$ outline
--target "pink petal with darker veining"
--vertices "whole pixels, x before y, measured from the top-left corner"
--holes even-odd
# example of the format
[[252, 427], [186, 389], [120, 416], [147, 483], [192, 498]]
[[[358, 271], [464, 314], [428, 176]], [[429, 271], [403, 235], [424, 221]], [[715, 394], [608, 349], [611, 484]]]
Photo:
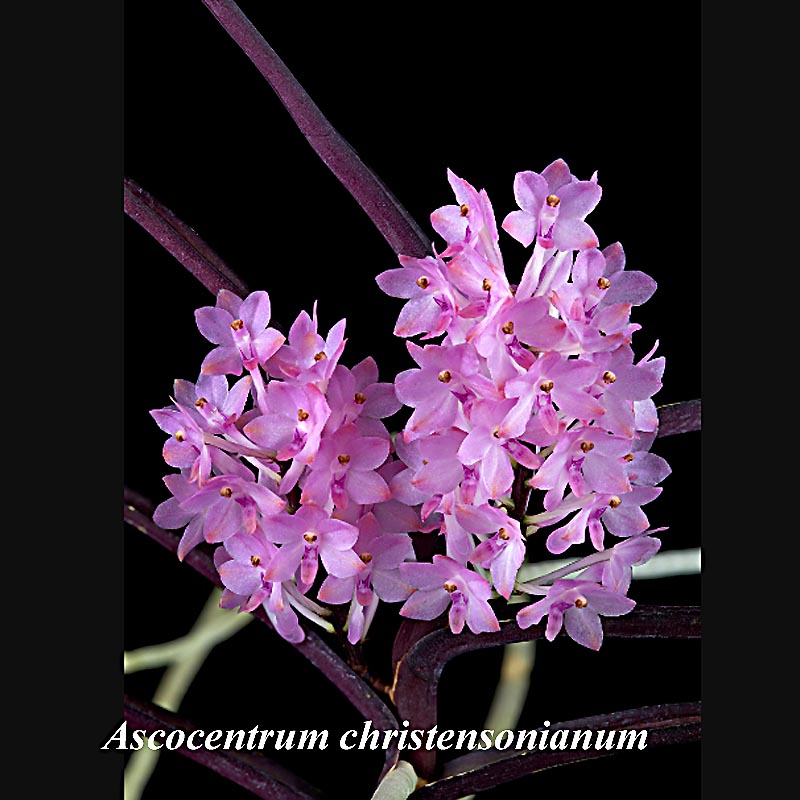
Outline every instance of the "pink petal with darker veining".
[[618, 241], [602, 249], [606, 262], [604, 275], [608, 277], [615, 275], [625, 268], [625, 255], [623, 247]]
[[596, 651], [600, 649], [603, 639], [602, 624], [597, 614], [587, 608], [583, 609], [572, 608], [566, 612], [564, 618], [565, 628], [569, 636], [579, 644]]
[[485, 485], [492, 499], [498, 499], [510, 492], [514, 477], [513, 469], [507, 454], [500, 446], [493, 446], [488, 449], [481, 464], [481, 480]]
[[285, 545], [279, 549], [275, 556], [273, 557], [264, 573], [264, 579], [275, 582], [282, 582], [291, 578], [299, 565], [303, 554], [304, 545], [302, 541]]
[[378, 367], [373, 357], [368, 356], [353, 367], [351, 371], [355, 379], [357, 386], [362, 387], [377, 383], [379, 378]]
[[345, 481], [345, 489], [353, 501], [361, 505], [366, 505], [388, 501], [391, 497], [391, 493], [385, 481], [381, 476], [374, 472], [349, 471]]
[[[410, 487], [421, 494], [416, 500], [416, 504], [422, 503], [430, 496], [436, 494], [443, 494], [455, 489], [464, 477], [464, 472], [462, 463], [454, 457], [448, 461], [430, 462], [422, 467], [411, 479]], [[393, 488], [393, 495], [401, 500], [400, 494], [395, 493]], [[415, 496], [411, 495], [410, 499]]]
[[607, 334], [614, 333], [622, 329], [628, 324], [630, 315], [631, 307], [630, 303], [618, 303], [612, 305], [603, 307], [593, 318], [593, 326]]
[[274, 614], [274, 617], [270, 617], [279, 633], [285, 640], [296, 644], [301, 642], [305, 639], [305, 634], [303, 630], [299, 625], [297, 617], [295, 613], [288, 607], [283, 612]]
[[369, 549], [373, 556], [373, 569], [380, 570], [394, 569], [407, 560], [414, 558], [413, 545], [409, 536], [405, 534], [386, 534], [382, 533]]
[[252, 380], [251, 376], [247, 375], [234, 384], [221, 407], [221, 409], [225, 415], [239, 417], [242, 413], [245, 405], [247, 401], [252, 384]]
[[221, 565], [218, 571], [224, 585], [229, 589], [235, 593], [248, 596], [261, 587], [261, 572], [250, 565], [246, 565], [236, 561], [232, 560]]
[[603, 294], [602, 305], [624, 302], [635, 306], [642, 305], [654, 294], [657, 288], [657, 282], [648, 275], [640, 271], [626, 271], [612, 276], [611, 285]]
[[235, 501], [231, 499], [227, 499], [211, 506], [206, 513], [204, 532], [206, 541], [210, 543], [216, 543], [224, 541], [240, 531], [242, 519], [240, 511]]
[[186, 469], [192, 467], [196, 461], [198, 453], [196, 448], [188, 442], [179, 442], [174, 438], [170, 438], [164, 444], [162, 451], [162, 455], [166, 463], [170, 466], [180, 469]]
[[375, 592], [381, 600], [392, 603], [405, 601], [410, 595], [412, 588], [406, 583], [402, 579], [398, 570], [393, 570], [389, 571], [379, 571], [374, 573], [372, 579], [373, 588]]
[[467, 625], [473, 633], [495, 632], [500, 630], [500, 626], [496, 616], [490, 606], [486, 603], [472, 601], [467, 603], [466, 616]]
[[527, 212], [522, 210], [510, 212], [503, 221], [501, 227], [511, 236], [526, 247], [532, 243], [536, 235], [538, 224], [536, 218]]
[[322, 602], [336, 605], [348, 602], [352, 599], [354, 588], [354, 581], [352, 577], [344, 578], [340, 578], [330, 575], [325, 578], [316, 597]]
[[177, 556], [181, 562], [191, 550], [203, 541], [203, 520], [202, 516], [198, 516], [189, 523], [184, 532], [178, 546]]
[[340, 550], [332, 548], [323, 548], [321, 551], [321, 557], [326, 570], [332, 575], [336, 577], [343, 578], [351, 577], [364, 570], [365, 566], [359, 557], [351, 550]]
[[565, 184], [572, 180], [572, 175], [565, 161], [559, 158], [554, 161], [543, 170], [541, 174], [543, 178], [547, 181], [549, 192], [555, 193]]
[[455, 510], [457, 520], [464, 528], [472, 533], [479, 534], [495, 533], [508, 517], [500, 510], [488, 505], [478, 507], [471, 505], [457, 504]]
[[516, 616], [516, 621], [521, 629], [525, 629], [534, 624], [538, 624], [548, 612], [550, 602], [547, 597], [541, 600], [524, 607]]
[[561, 202], [559, 206], [560, 219], [566, 217], [583, 219], [596, 207], [600, 200], [602, 191], [599, 185], [591, 181], [576, 181], [563, 186], [558, 193]]
[[580, 250], [597, 247], [599, 243], [596, 235], [591, 227], [583, 220], [572, 218], [559, 218], [556, 223], [553, 234], [553, 242], [558, 250]]
[[605, 409], [601, 403], [586, 392], [574, 391], [567, 389], [560, 389], [555, 399], [558, 406], [566, 415], [587, 422], [593, 420], [605, 413]]
[[559, 346], [564, 342], [567, 331], [567, 325], [562, 321], [548, 315], [537, 320], [522, 320], [516, 313], [514, 317], [519, 340], [535, 349], [542, 350]]
[[291, 441], [298, 424], [296, 420], [286, 416], [275, 414], [269, 414], [257, 418], [245, 425], [244, 432], [253, 442], [269, 450], [276, 450], [281, 448]]
[[276, 353], [285, 341], [285, 337], [275, 329], [267, 328], [253, 341], [254, 348], [259, 361], [263, 364]]
[[481, 427], [476, 427], [471, 430], [458, 449], [458, 457], [463, 464], [470, 465], [483, 458], [487, 450], [492, 444], [491, 440], [492, 436], [488, 429]]
[[172, 497], [160, 504], [155, 510], [153, 514], [153, 520], [158, 526], [168, 529], [177, 529], [187, 524], [195, 515], [194, 513], [181, 509], [178, 498]]
[[[638, 366], [620, 367], [615, 373], [616, 377], [615, 389], [628, 400], [643, 400], [648, 399], [658, 392], [661, 387], [661, 381], [652, 371]], [[616, 386], [616, 382], [620, 383], [618, 387]]]
[[364, 393], [367, 398], [362, 408], [362, 414], [379, 419], [383, 419], [399, 411], [402, 405], [396, 394], [394, 384], [385, 382], [383, 383], [372, 383], [364, 388]]
[[405, 405], [414, 407], [427, 402], [435, 402], [433, 395], [442, 395], [450, 392], [444, 383], [437, 381], [437, 373], [430, 369], [409, 369], [398, 374], [395, 380], [396, 393], [399, 400]]
[[604, 455], [598, 452], [585, 460], [583, 466], [583, 473], [589, 488], [599, 492], [613, 494], [623, 494], [629, 492], [631, 488], [623, 465], [618, 458]]
[[430, 217], [432, 227], [447, 243], [460, 242], [464, 240], [467, 227], [470, 224], [468, 218], [461, 215], [458, 206], [448, 205], [440, 208], [433, 212]]
[[629, 478], [636, 483], [655, 486], [672, 473], [671, 468], [665, 459], [655, 454], [646, 452], [636, 453], [633, 463], [632, 461], [628, 468]]
[[525, 554], [524, 545], [520, 546], [509, 544], [506, 548], [506, 552], [500, 555], [491, 566], [491, 573], [494, 584], [498, 592], [508, 600], [514, 588], [516, 579]]
[[346, 550], [354, 546], [359, 536], [359, 532], [358, 528], [342, 520], [322, 518], [318, 523], [316, 528], [324, 537], [324, 545], [326, 548], [331, 547], [341, 550]]
[[279, 513], [286, 506], [286, 501], [279, 497], [273, 492], [261, 484], [253, 483], [249, 483], [247, 490], [249, 495], [257, 504], [259, 509], [264, 516], [269, 517]]
[[440, 587], [432, 591], [420, 590], [413, 593], [399, 611], [400, 615], [413, 619], [428, 620], [434, 619], [446, 610], [450, 602], [450, 595]]
[[408, 301], [402, 308], [394, 329], [394, 334], [401, 337], [408, 337], [421, 333], [435, 330], [442, 315], [442, 311], [431, 296], [421, 296]]
[[420, 293], [421, 289], [416, 282], [418, 276], [411, 269], [403, 268], [386, 270], [376, 276], [376, 281], [383, 292], [391, 297], [402, 298], [410, 298]]
[[258, 336], [260, 332], [266, 328], [269, 323], [271, 315], [271, 304], [267, 291], [257, 291], [250, 294], [244, 301], [239, 310], [239, 315], [253, 336]]
[[448, 427], [455, 421], [458, 411], [458, 400], [448, 391], [441, 399], [435, 398], [439, 401], [427, 407], [418, 407], [412, 414], [405, 428], [406, 441], [411, 441], [422, 436], [431, 434], [437, 431]]
[[208, 306], [195, 310], [195, 319], [200, 333], [208, 340], [215, 344], [229, 344], [232, 340], [232, 334], [230, 326], [234, 319], [230, 313], [219, 308]]
[[603, 274], [603, 269], [605, 265], [605, 260], [601, 252], [595, 248], [588, 248], [590, 249], [580, 251], [575, 259], [571, 272], [573, 283], [580, 287], [583, 293], [587, 290], [596, 292], [598, 287], [588, 285], [590, 281], [596, 282], [599, 277]]
[[623, 595], [605, 589], [597, 588], [586, 589], [585, 595], [589, 602], [589, 608], [604, 616], [620, 616], [629, 613], [636, 605], [635, 601]]
[[216, 306], [221, 309], [231, 314], [232, 318], [238, 318], [240, 309], [242, 304], [242, 300], [239, 296], [227, 289], [223, 289], [218, 292], [216, 300]]
[[391, 443], [384, 438], [356, 436], [346, 447], [346, 451], [350, 456], [350, 469], [359, 471], [376, 469], [384, 463], [390, 452]]
[[208, 353], [202, 363], [201, 372], [205, 374], [215, 375], [226, 374], [241, 375], [243, 368], [241, 356], [236, 348], [232, 346], [220, 346]]
[[547, 180], [542, 176], [532, 171], [523, 171], [515, 175], [513, 186], [514, 196], [519, 208], [531, 214], [536, 214], [544, 203], [548, 192]]
[[399, 566], [401, 578], [407, 583], [416, 589], [423, 590], [430, 590], [441, 588], [447, 577], [449, 570], [440, 568], [441, 556], [434, 556], [434, 562], [410, 562], [404, 563]]

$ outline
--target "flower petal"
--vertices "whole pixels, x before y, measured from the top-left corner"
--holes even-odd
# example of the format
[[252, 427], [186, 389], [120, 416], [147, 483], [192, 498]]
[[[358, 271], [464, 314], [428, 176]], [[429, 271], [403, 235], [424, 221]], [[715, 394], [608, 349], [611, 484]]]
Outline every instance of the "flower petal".
[[326, 577], [321, 586], [317, 596], [321, 602], [337, 605], [349, 602], [352, 598], [354, 590], [355, 582], [353, 577], [341, 578], [330, 575]]
[[582, 219], [590, 213], [597, 205], [600, 200], [602, 189], [597, 183], [590, 181], [575, 181], [562, 187], [558, 193], [561, 202], [559, 206], [560, 219], [565, 217]]
[[408, 618], [424, 620], [433, 620], [446, 610], [450, 602], [450, 596], [441, 586], [439, 588], [431, 590], [419, 590], [414, 592], [406, 601], [399, 612], [400, 615]]
[[600, 649], [603, 638], [602, 624], [598, 615], [588, 607], [581, 609], [574, 607], [567, 610], [564, 615], [565, 628], [569, 636], [579, 644], [596, 651]]
[[640, 271], [627, 271], [611, 275], [611, 285], [604, 293], [601, 305], [607, 305], [622, 302], [637, 306], [643, 304], [653, 295], [657, 288], [657, 282], [648, 275]]
[[543, 170], [541, 174], [548, 184], [548, 192], [555, 193], [565, 184], [571, 181], [573, 177], [566, 162], [560, 158], [554, 161]]
[[533, 215], [537, 215], [549, 191], [547, 181], [542, 175], [532, 171], [522, 171], [515, 175], [513, 186], [514, 196], [519, 208]]
[[322, 547], [320, 551], [321, 558], [326, 570], [332, 575], [339, 578], [348, 578], [356, 575], [365, 568], [364, 563], [353, 550], [340, 550], [333, 548]]
[[629, 613], [636, 605], [635, 601], [619, 593], [604, 588], [596, 587], [598, 588], [587, 589], [585, 593], [589, 603], [588, 608], [604, 616], [620, 616]]
[[195, 320], [201, 334], [214, 344], [229, 344], [232, 340], [232, 332], [230, 326], [233, 321], [231, 314], [224, 310], [216, 307], [206, 306], [195, 311]]
[[221, 346], [214, 349], [206, 355], [202, 363], [201, 370], [202, 374], [216, 375], [225, 374], [241, 375], [243, 367], [241, 356], [235, 346]]
[[271, 315], [271, 308], [270, 299], [268, 293], [262, 290], [253, 292], [244, 300], [239, 310], [239, 316], [245, 323], [252, 336], [256, 337], [266, 328], [269, 323]]
[[466, 621], [468, 626], [473, 633], [495, 632], [500, 630], [500, 624], [491, 606], [486, 602], [470, 598], [466, 610]]
[[267, 328], [254, 339], [253, 344], [259, 363], [263, 364], [277, 352], [286, 340], [284, 335], [272, 328]]
[[203, 541], [203, 520], [202, 516], [198, 516], [190, 522], [186, 528], [178, 546], [177, 555], [179, 561], [183, 561], [185, 557], [192, 549]]
[[412, 587], [403, 581], [398, 570], [390, 570], [388, 571], [378, 571], [373, 574], [372, 579], [373, 588], [378, 597], [385, 602], [391, 603], [405, 601], [413, 590]]
[[373, 418], [382, 419], [390, 416], [400, 410], [402, 404], [396, 394], [394, 384], [385, 382], [381, 383], [373, 383], [365, 387], [364, 393], [367, 398], [362, 408], [362, 414]]
[[391, 493], [386, 482], [377, 472], [349, 470], [345, 482], [345, 489], [352, 500], [359, 505], [366, 505], [384, 502], [391, 499]]
[[188, 523], [196, 514], [181, 508], [179, 504], [180, 500], [176, 497], [172, 497], [161, 503], [155, 510], [153, 514], [153, 521], [159, 526], [166, 529], [175, 529], [180, 528]]
[[511, 236], [527, 248], [532, 242], [536, 235], [538, 223], [536, 217], [525, 211], [511, 211], [503, 221], [501, 227]]
[[665, 459], [655, 454], [646, 452], [635, 453], [634, 461], [630, 465], [628, 469], [629, 479], [634, 483], [655, 486], [671, 474], [671, 468]]
[[253, 567], [234, 560], [230, 560], [221, 565], [218, 570], [222, 581], [225, 587], [237, 594], [248, 596], [261, 587], [261, 571]]
[[405, 268], [396, 268], [377, 274], [376, 281], [383, 292], [391, 297], [402, 298], [410, 298], [416, 296], [422, 291], [420, 287], [416, 282], [419, 276], [414, 270]]
[[561, 251], [572, 250], [581, 250], [598, 246], [599, 242], [595, 232], [585, 221], [574, 218], [559, 218], [554, 226], [553, 240], [556, 247]]

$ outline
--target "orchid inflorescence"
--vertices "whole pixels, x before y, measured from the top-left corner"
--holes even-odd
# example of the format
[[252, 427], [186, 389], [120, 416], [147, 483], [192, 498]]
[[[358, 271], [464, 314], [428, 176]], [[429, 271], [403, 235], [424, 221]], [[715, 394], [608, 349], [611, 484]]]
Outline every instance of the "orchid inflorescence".
[[[449, 171], [455, 202], [435, 210], [430, 222], [447, 247], [422, 258], [399, 255], [400, 266], [377, 275], [378, 286], [388, 295], [405, 300], [393, 333], [405, 339], [415, 366], [381, 382], [376, 361], [368, 357], [351, 368], [339, 363], [345, 347], [345, 319], [321, 336], [316, 311], [300, 313], [285, 336], [270, 325], [272, 308], [266, 290], [241, 297], [226, 289], [195, 314], [200, 333], [215, 346], [204, 359], [197, 381], [176, 380], [172, 406], [150, 412], [169, 437], [162, 452], [168, 465], [179, 470], [163, 479], [172, 495], [155, 510], [154, 521], [163, 528], [184, 529], [178, 550], [180, 560], [203, 541], [215, 547], [213, 560], [224, 588], [221, 606], [250, 612], [261, 605], [278, 632], [292, 643], [305, 639], [298, 614], [332, 631], [330, 606], [349, 604], [345, 627], [351, 645], [365, 640], [379, 603], [399, 603], [402, 617], [429, 621], [448, 611], [452, 633], [499, 631], [498, 599], [538, 598], [515, 614], [522, 629], [547, 619], [546, 637], [552, 641], [561, 629], [582, 645], [598, 650], [602, 642], [601, 616], [622, 616], [636, 605], [628, 596], [632, 567], [648, 560], [661, 547], [642, 508], [661, 494], [658, 485], [671, 471], [664, 458], [649, 452], [659, 424], [652, 396], [660, 389], [665, 359], [655, 356], [657, 341], [643, 358], [633, 356], [631, 310], [652, 296], [657, 284], [643, 272], [625, 269], [625, 254], [619, 242], [603, 248], [585, 219], [601, 198], [597, 175], [579, 181], [559, 159], [540, 172], [518, 172], [513, 187], [519, 209], [507, 214], [500, 228], [531, 252], [517, 284], [506, 275], [495, 216], [488, 195]], [[550, 554], [587, 550], [587, 533], [592, 552], [533, 580], [519, 579], [527, 550], [543, 538]], [[436, 536], [439, 552], [421, 559], [413, 539]], [[404, 424], [387, 427], [404, 406], [413, 409]]]

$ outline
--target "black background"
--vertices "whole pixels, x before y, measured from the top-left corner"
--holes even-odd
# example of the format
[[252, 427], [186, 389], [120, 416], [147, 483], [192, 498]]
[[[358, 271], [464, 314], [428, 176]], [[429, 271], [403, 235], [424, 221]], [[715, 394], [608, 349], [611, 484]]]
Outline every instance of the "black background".
[[[621, 240], [630, 269], [642, 269], [659, 282], [655, 296], [631, 316], [643, 329], [634, 336], [634, 350], [642, 356], [657, 338], [667, 365], [659, 404], [701, 397], [700, 320], [700, 19], [696, 3], [674, 3], [666, 11], [633, 12], [623, 4], [583, 7], [547, 5], [398, 4], [359, 14], [335, 4], [317, 7], [242, 1], [242, 8], [339, 130], [433, 239], [429, 212], [453, 199], [445, 177], [447, 167], [489, 193], [499, 222], [513, 208], [512, 179], [517, 170], [539, 170], [560, 156], [582, 180], [598, 170], [604, 197], [589, 219], [603, 246]], [[411, 364], [403, 344], [391, 332], [402, 302], [382, 295], [373, 277], [397, 261], [370, 221], [310, 148], [263, 78], [200, 2], [125, 2], [124, 172], [190, 224], [252, 288], [269, 291], [275, 320], [285, 328], [317, 299], [321, 330], [346, 317], [348, 342], [342, 362], [350, 366], [371, 353], [387, 379]], [[195, 379], [208, 345], [194, 326], [193, 310], [214, 298], [144, 231], [126, 218], [124, 230], [124, 477], [127, 485], [160, 502], [168, 497], [160, 451], [165, 438], [147, 411], [167, 405], [174, 378]], [[213, 652], [180, 710], [203, 728], [329, 728], [333, 740], [363, 721], [290, 647], [255, 622]], [[700, 699], [700, 643], [607, 641], [597, 654], [562, 639], [539, 645], [531, 693], [518, 727], [658, 703]], [[131, 649], [184, 635], [209, 594], [207, 582], [135, 529], [124, 529], [124, 648]], [[699, 797], [699, 745], [621, 755], [535, 776], [480, 794], [493, 800], [559, 788], [634, 791]], [[700, 433], [659, 440], [654, 448], [674, 468], [661, 497], [647, 509], [652, 526], [668, 525], [663, 550], [700, 545]], [[462, 657], [446, 670], [440, 698], [440, 728], [481, 728], [499, 668], [499, 650]], [[335, 796], [370, 797], [382, 754], [325, 752], [268, 753]], [[221, 798], [251, 796], [174, 753], [164, 753], [145, 797], [167, 797], [178, 788]], [[693, 577], [635, 583], [630, 595], [640, 603], [700, 604], [700, 579]], [[126, 678], [128, 692], [149, 699], [162, 673], [159, 669]], [[522, 268], [522, 248], [503, 233], [501, 243], [510, 275]], [[390, 629], [395, 619], [389, 612], [381, 620]]]

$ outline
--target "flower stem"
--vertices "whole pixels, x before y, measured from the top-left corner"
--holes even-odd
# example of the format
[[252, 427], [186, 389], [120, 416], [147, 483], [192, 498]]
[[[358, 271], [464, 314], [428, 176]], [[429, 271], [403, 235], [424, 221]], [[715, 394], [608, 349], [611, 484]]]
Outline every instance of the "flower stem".
[[123, 197], [125, 213], [142, 227], [172, 255], [214, 295], [224, 288], [244, 297], [249, 293], [245, 283], [198, 235], [194, 230], [184, 223], [172, 212], [131, 179], [125, 177]]
[[265, 405], [266, 397], [266, 389], [260, 369], [257, 364], [254, 369], [250, 370], [250, 374], [253, 380], [253, 384], [255, 392], [256, 402], [258, 407], [262, 414], [267, 414], [268, 411]]
[[415, 221], [373, 171], [364, 163], [350, 144], [338, 133], [284, 63], [233, 0], [203, 0], [204, 4], [268, 82], [310, 145], [363, 209], [395, 253], [421, 257], [430, 254], [430, 237], [425, 236]]

